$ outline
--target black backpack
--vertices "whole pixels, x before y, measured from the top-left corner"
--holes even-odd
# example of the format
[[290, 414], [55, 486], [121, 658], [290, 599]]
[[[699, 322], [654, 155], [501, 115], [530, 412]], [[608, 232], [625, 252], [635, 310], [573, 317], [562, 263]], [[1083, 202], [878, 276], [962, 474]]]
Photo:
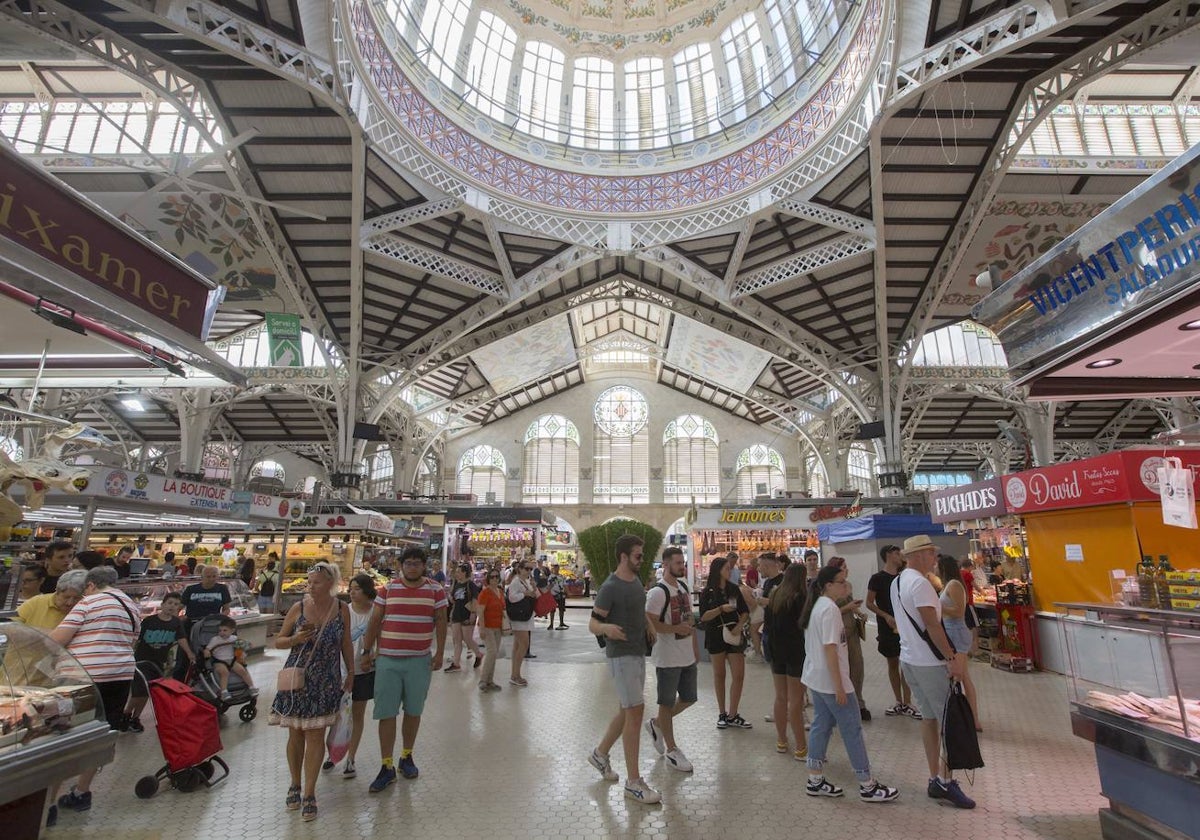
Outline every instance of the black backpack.
[[275, 581], [273, 572], [264, 572], [262, 576], [262, 581], [260, 585], [259, 592], [260, 597], [273, 597], [275, 593]]

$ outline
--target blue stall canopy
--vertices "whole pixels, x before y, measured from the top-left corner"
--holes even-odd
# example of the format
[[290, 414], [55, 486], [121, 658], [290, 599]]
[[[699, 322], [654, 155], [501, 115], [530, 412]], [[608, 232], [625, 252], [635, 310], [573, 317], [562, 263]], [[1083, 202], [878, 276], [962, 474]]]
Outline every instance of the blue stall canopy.
[[879, 539], [901, 539], [920, 534], [938, 535], [946, 530], [940, 525], [934, 524], [928, 515], [904, 514], [878, 514], [864, 516], [835, 523], [823, 524], [818, 527], [818, 537], [821, 542], [834, 544], [858, 540]]

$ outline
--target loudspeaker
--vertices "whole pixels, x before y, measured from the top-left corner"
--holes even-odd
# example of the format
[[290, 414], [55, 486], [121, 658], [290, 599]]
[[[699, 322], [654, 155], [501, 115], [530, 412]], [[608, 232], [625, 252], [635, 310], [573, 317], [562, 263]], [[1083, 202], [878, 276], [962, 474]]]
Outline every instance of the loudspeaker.
[[384, 440], [378, 424], [371, 424], [359, 421], [356, 421], [353, 429], [353, 438], [368, 441], [379, 441]]
[[883, 421], [874, 421], [872, 422], [862, 423], [855, 435], [854, 440], [865, 440], [883, 438], [885, 437], [885, 430]]
[[907, 475], [903, 472], [883, 472], [878, 475], [879, 486], [884, 489], [897, 488], [901, 489], [907, 487]]

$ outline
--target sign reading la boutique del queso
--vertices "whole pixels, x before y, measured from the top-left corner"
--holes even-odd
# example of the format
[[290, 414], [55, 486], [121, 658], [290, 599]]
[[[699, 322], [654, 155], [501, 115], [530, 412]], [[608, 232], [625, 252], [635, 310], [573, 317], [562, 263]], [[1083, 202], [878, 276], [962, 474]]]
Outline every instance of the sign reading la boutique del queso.
[[[122, 469], [100, 469], [94, 471], [83, 486], [78, 488], [82, 495], [142, 502], [209, 512], [232, 513], [235, 505], [235, 492], [228, 487]], [[247, 513], [258, 518], [282, 520], [298, 518], [305, 510], [302, 502], [259, 493], [250, 493]]]
[[1023, 513], [1142, 501], [1159, 502], [1158, 467], [1164, 466], [1164, 456], [1179, 457], [1185, 467], [1200, 468], [1200, 449], [1172, 448], [1128, 450], [1083, 460], [1051, 465], [1002, 477], [1004, 499], [1010, 512]]

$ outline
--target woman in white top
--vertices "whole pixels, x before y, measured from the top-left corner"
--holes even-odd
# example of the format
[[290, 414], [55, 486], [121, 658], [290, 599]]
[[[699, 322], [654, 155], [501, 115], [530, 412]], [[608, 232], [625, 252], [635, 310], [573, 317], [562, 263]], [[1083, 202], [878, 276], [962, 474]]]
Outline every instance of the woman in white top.
[[810, 796], [841, 797], [844, 791], [827, 780], [823, 773], [829, 740], [835, 725], [840, 734], [860, 785], [859, 792], [861, 801], [872, 803], [894, 801], [898, 796], [898, 791], [875, 780], [872, 775], [863, 736], [861, 721], [850, 675], [846, 631], [837, 600], [845, 597], [848, 591], [845, 568], [830, 565], [822, 568], [816, 577], [813, 596], [807, 604], [801, 620], [805, 633], [806, 654], [802, 680], [811, 692], [814, 709], [814, 718], [808, 737], [809, 751], [807, 761], [809, 777], [805, 792]]
[[[514, 638], [510, 684], [523, 687], [529, 685], [521, 674], [522, 665], [530, 643], [530, 633], [534, 626], [532, 614], [529, 619], [521, 621], [509, 619]], [[526, 598], [536, 598], [538, 594], [537, 588], [531, 579], [531, 575], [534, 565], [533, 560], [525, 559], [514, 565], [516, 572], [509, 582], [506, 592], [506, 602], [514, 604], [520, 603]]]
[[[367, 702], [374, 699], [374, 670], [362, 670], [362, 643], [373, 609], [373, 604], [376, 597], [375, 580], [371, 575], [365, 573], [354, 576], [349, 583], [350, 607], [350, 629], [355, 668], [352, 692], [352, 732], [342, 774], [343, 778], [350, 779], [356, 776], [355, 757], [365, 726], [365, 714]], [[321, 768], [327, 771], [333, 769], [335, 763], [327, 760]]]

